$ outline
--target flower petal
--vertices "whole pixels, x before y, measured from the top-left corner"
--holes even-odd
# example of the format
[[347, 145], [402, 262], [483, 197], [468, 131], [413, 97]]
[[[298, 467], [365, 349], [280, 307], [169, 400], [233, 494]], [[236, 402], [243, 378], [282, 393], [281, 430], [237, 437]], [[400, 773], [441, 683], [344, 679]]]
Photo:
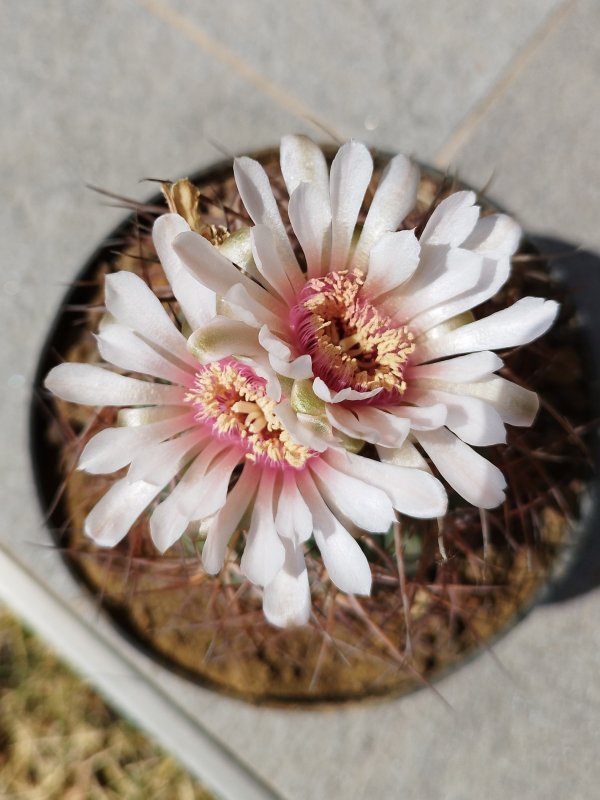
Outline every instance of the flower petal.
[[501, 471], [448, 430], [442, 428], [436, 431], [415, 433], [415, 437], [429, 456], [440, 473], [457, 492], [470, 503], [481, 508], [494, 508], [503, 502], [506, 483]]
[[373, 172], [373, 162], [370, 153], [363, 144], [352, 141], [341, 146], [332, 163], [330, 175], [330, 192], [332, 219], [332, 241], [330, 271], [339, 271], [346, 267], [359, 212]]
[[429, 466], [427, 462], [412, 442], [408, 438], [404, 443], [401, 448], [385, 448], [378, 445], [376, 449], [382, 462], [388, 464], [392, 464], [402, 467], [414, 468], [430, 472]]
[[294, 626], [306, 624], [310, 616], [311, 600], [308, 577], [302, 545], [295, 545], [291, 540], [284, 540], [285, 559], [282, 567], [271, 582], [265, 586], [263, 594], [263, 611], [268, 622], [275, 626], [282, 627]]
[[183, 405], [184, 390], [180, 387], [144, 381], [120, 375], [104, 368], [87, 364], [63, 363], [52, 369], [46, 378], [44, 384], [50, 391], [65, 400], [86, 405], [101, 406], [142, 405]]
[[307, 266], [307, 278], [310, 279], [322, 276], [327, 270], [331, 231], [331, 211], [329, 195], [323, 195], [317, 187], [309, 183], [301, 183], [290, 196], [288, 212], [292, 227], [305, 255]]
[[157, 506], [150, 519], [150, 532], [154, 543], [158, 550], [163, 553], [183, 535], [190, 521], [212, 516], [224, 506], [232, 470], [240, 460], [241, 455], [222, 442], [214, 441], [196, 458], [177, 485], [164, 501]]
[[276, 531], [274, 519], [274, 491], [275, 473], [271, 470], [264, 470], [261, 475], [245, 547], [240, 566], [243, 573], [250, 581], [261, 586], [265, 586], [271, 582], [282, 567], [285, 559], [285, 552], [283, 544]]
[[386, 533], [396, 518], [391, 502], [383, 490], [335, 469], [320, 458], [309, 463], [309, 467], [327, 504], [336, 515], [341, 514], [361, 529], [375, 533]]
[[287, 135], [281, 138], [280, 149], [280, 162], [281, 170], [290, 198], [301, 183], [311, 184], [325, 196], [329, 197], [329, 179], [327, 163], [324, 155], [320, 148], [308, 137], [304, 135]]
[[420, 355], [422, 361], [474, 351], [498, 349], [526, 344], [537, 338], [547, 331], [556, 317], [559, 307], [555, 301], [532, 297], [524, 297], [509, 307], [494, 313], [489, 316], [453, 330], [432, 341], [425, 342]]
[[361, 439], [365, 441], [390, 447], [400, 447], [408, 434], [410, 427], [410, 421], [385, 410], [364, 406], [356, 406], [348, 408], [337, 405], [333, 405], [326, 408], [327, 417], [333, 425], [350, 437]]
[[504, 257], [499, 260], [484, 258], [480, 275], [474, 286], [425, 312], [412, 322], [420, 331], [427, 331], [464, 312], [469, 311], [492, 297], [498, 292], [508, 279], [511, 266], [509, 258]]
[[129, 464], [138, 454], [143, 447], [155, 445], [186, 430], [194, 424], [193, 414], [187, 411], [154, 423], [132, 427], [109, 428], [101, 431], [91, 438], [86, 445], [79, 459], [78, 468], [92, 474], [104, 474], [114, 472]]
[[374, 299], [380, 295], [397, 288], [412, 276], [419, 263], [420, 247], [413, 230], [402, 231], [384, 234], [373, 246], [370, 252], [367, 275], [362, 293], [367, 293], [370, 298]]
[[475, 205], [476, 197], [474, 191], [461, 191], [452, 194], [439, 204], [429, 219], [421, 237], [421, 242], [434, 245], [445, 244], [457, 247], [471, 234], [478, 220], [480, 211], [479, 207]]
[[188, 367], [184, 370], [177, 366], [160, 352], [148, 344], [133, 331], [119, 324], [105, 325], [96, 337], [99, 352], [104, 360], [122, 369], [145, 374], [187, 387], [192, 383], [195, 372], [193, 367]]
[[196, 426], [176, 438], [146, 447], [138, 453], [132, 461], [126, 478], [131, 482], [143, 481], [161, 486], [165, 485], [173, 475], [194, 458], [196, 454], [209, 438], [210, 434], [207, 430]]
[[444, 404], [447, 410], [446, 426], [464, 441], [469, 444], [477, 446], [487, 446], [506, 442], [506, 430], [500, 415], [492, 405], [479, 398], [437, 390], [422, 391], [416, 390], [410, 396], [411, 401], [426, 404], [438, 402]]
[[287, 471], [283, 473], [283, 483], [278, 500], [275, 523], [278, 534], [283, 537], [292, 540], [297, 544], [306, 541], [312, 535], [313, 529], [312, 514], [299, 490], [291, 472]]
[[141, 278], [133, 273], [125, 271], [121, 271], [105, 276], [105, 304], [109, 313], [123, 325], [135, 331], [167, 353], [175, 357], [185, 364], [194, 366], [185, 346], [185, 338], [177, 329], [155, 294]]
[[247, 157], [241, 157], [234, 160], [234, 176], [243, 203], [248, 213], [256, 225], [266, 225], [271, 231], [275, 239], [275, 247], [283, 270], [288, 274], [293, 285], [300, 284], [303, 280], [301, 271], [293, 251], [266, 173], [263, 167], [256, 161]]
[[302, 355], [294, 358], [287, 344], [270, 332], [266, 326], [263, 326], [259, 332], [259, 342], [269, 354], [269, 360], [274, 370], [281, 375], [296, 380], [301, 380], [313, 377], [312, 366], [312, 361], [309, 355]]
[[163, 487], [141, 481], [130, 483], [126, 477], [113, 484], [108, 491], [93, 508], [86, 518], [84, 525], [85, 535], [93, 540], [99, 547], [112, 547], [124, 538], [139, 516], [158, 494]]
[[479, 218], [473, 230], [461, 246], [474, 251], [499, 257], [504, 256], [511, 256], [518, 248], [523, 231], [515, 220], [504, 214], [494, 214]]
[[299, 475], [300, 490], [312, 512], [314, 525], [314, 538], [319, 549], [329, 576], [333, 583], [341, 590], [348, 593], [366, 595], [370, 594], [372, 580], [370, 568], [367, 558], [356, 541], [344, 527], [326, 505], [309, 474], [305, 471]]
[[296, 414], [288, 400], [283, 400], [275, 407], [274, 412], [277, 416], [294, 441], [318, 452], [325, 451], [332, 441], [331, 427], [325, 422], [316, 417], [303, 414]]
[[202, 554], [203, 566], [208, 574], [217, 574], [223, 566], [227, 544], [240, 522], [253, 498], [258, 480], [259, 471], [247, 462], [234, 487], [229, 493], [225, 504], [211, 522]]
[[342, 390], [332, 394], [331, 390], [327, 386], [322, 379], [317, 377], [313, 383], [313, 390], [316, 396], [325, 402], [330, 403], [339, 403], [345, 401], [360, 400], [364, 400], [374, 396], [381, 392], [381, 388], [374, 389], [366, 392], [362, 392], [348, 388]]
[[254, 262], [252, 250], [251, 227], [244, 227], [230, 233], [230, 235], [217, 246], [218, 251], [250, 277], [262, 284], [262, 278], [259, 273]]
[[226, 317], [236, 319], [258, 329], [263, 325], [267, 325], [271, 329], [283, 334], [288, 333], [289, 327], [286, 314], [284, 318], [268, 309], [254, 297], [250, 296], [245, 286], [237, 284], [230, 288], [219, 303], [219, 314]]
[[373, 246], [388, 232], [396, 231], [403, 220], [415, 205], [419, 180], [419, 168], [403, 155], [396, 155], [387, 165], [383, 172], [366, 217], [356, 249], [352, 257], [351, 266], [363, 270], [369, 261]]
[[470, 290], [475, 286], [480, 278], [483, 265], [483, 257], [468, 251], [455, 248], [448, 251], [445, 260], [445, 270], [438, 278], [425, 285], [421, 289], [416, 289], [409, 284], [401, 291], [403, 296], [396, 304], [395, 319], [410, 323], [411, 330], [421, 330], [420, 315], [429, 309], [436, 308], [461, 294]]
[[235, 266], [212, 245], [205, 238], [194, 232], [190, 231], [179, 234], [173, 242], [173, 247], [185, 267], [197, 280], [220, 296], [225, 296], [230, 289], [237, 284], [242, 284], [251, 296], [278, 315], [286, 309], [282, 303], [270, 295], [268, 291], [251, 278], [242, 270]]
[[494, 353], [490, 351], [482, 351], [458, 357], [429, 364], [411, 367], [409, 378], [410, 382], [426, 379], [441, 380], [456, 383], [470, 383], [486, 377], [495, 372], [503, 366], [503, 361]]
[[188, 340], [188, 347], [190, 351], [200, 363], [205, 364], [233, 355], [240, 356], [256, 356], [261, 352], [256, 329], [250, 327], [244, 323], [224, 317], [216, 317], [211, 323], [195, 331]]
[[466, 384], [446, 384], [445, 388], [451, 392], [459, 392], [484, 400], [497, 410], [504, 422], [514, 425], [527, 427], [533, 424], [539, 408], [539, 399], [536, 393], [498, 376], [494, 376], [489, 379]]
[[442, 484], [430, 474], [419, 469], [401, 467], [394, 464], [386, 464], [347, 452], [340, 452], [329, 449], [324, 457], [327, 462], [339, 470], [383, 489], [391, 500], [394, 507], [400, 512], [416, 518], [427, 518], [443, 516], [447, 507], [447, 496]]
[[190, 230], [188, 223], [178, 214], [169, 213], [161, 216], [155, 221], [152, 232], [153, 242], [169, 283], [187, 321], [192, 329], [199, 327], [210, 321], [216, 312], [216, 298], [215, 293], [199, 282], [186, 270], [177, 254], [173, 248], [173, 241], [179, 233]]
[[304, 280], [298, 268], [291, 272], [282, 261], [276, 247], [276, 243], [272, 231], [265, 225], [258, 225], [253, 227], [251, 232], [253, 256], [258, 269], [261, 274], [279, 297], [291, 308], [296, 302], [296, 295], [301, 289], [304, 284]]
[[390, 413], [397, 417], [406, 419], [409, 423], [411, 429], [418, 430], [431, 430], [443, 426], [446, 420], [447, 410], [444, 404], [439, 403], [429, 406], [414, 406], [404, 405], [389, 409]]

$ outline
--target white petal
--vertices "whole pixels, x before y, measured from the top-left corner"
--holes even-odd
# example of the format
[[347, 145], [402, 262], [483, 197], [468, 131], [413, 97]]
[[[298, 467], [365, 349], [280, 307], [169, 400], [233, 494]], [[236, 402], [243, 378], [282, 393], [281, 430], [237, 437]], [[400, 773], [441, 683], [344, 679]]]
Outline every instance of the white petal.
[[115, 483], [94, 507], [85, 520], [84, 527], [85, 535], [92, 539], [98, 546], [111, 547], [118, 543], [128, 532], [138, 517], [159, 493], [162, 487], [141, 481], [134, 483], [129, 482], [126, 477]]
[[420, 356], [423, 360], [436, 358], [475, 351], [499, 349], [528, 343], [545, 333], [552, 324], [557, 315], [559, 306], [555, 301], [532, 297], [525, 297], [509, 307], [484, 318], [458, 328], [433, 341], [426, 343]]
[[445, 388], [452, 392], [460, 392], [484, 400], [493, 406], [497, 410], [504, 422], [519, 426], [530, 426], [536, 417], [539, 406], [539, 400], [537, 394], [501, 377], [494, 376], [489, 379], [472, 383], [455, 385], [447, 384]]
[[478, 206], [474, 205], [476, 198], [474, 191], [461, 191], [453, 194], [442, 201], [433, 212], [421, 236], [421, 241], [430, 244], [448, 244], [452, 246], [459, 246], [469, 235], [473, 230], [478, 219], [480, 210]]
[[397, 302], [395, 319], [410, 323], [411, 329], [422, 330], [419, 315], [433, 307], [437, 307], [473, 288], [480, 278], [483, 266], [483, 257], [468, 251], [455, 248], [447, 253], [445, 261], [445, 271], [435, 280], [418, 290], [414, 290], [410, 285], [401, 290], [404, 298]]
[[504, 257], [499, 260], [483, 258], [481, 273], [474, 286], [425, 312], [415, 320], [412, 323], [421, 331], [427, 331], [464, 312], [476, 307], [496, 294], [509, 278], [511, 265], [509, 258]]
[[202, 553], [203, 565], [208, 574], [217, 574], [223, 566], [227, 543], [240, 523], [254, 495], [260, 472], [247, 463], [234, 487], [228, 494], [226, 502], [211, 523]]
[[122, 369], [146, 374], [188, 387], [192, 383], [195, 370], [191, 367], [181, 369], [142, 339], [133, 331], [119, 324], [115, 324], [104, 327], [96, 337], [99, 351], [103, 359]]
[[196, 426], [176, 438], [143, 448], [133, 457], [127, 478], [130, 482], [143, 481], [161, 486], [165, 485], [177, 471], [193, 459], [195, 455], [209, 438], [210, 434], [207, 430]]
[[315, 378], [313, 385], [313, 390], [317, 397], [328, 403], [339, 403], [345, 401], [360, 400], [364, 400], [374, 396], [381, 392], [381, 388], [374, 389], [366, 392], [362, 392], [348, 388], [339, 391], [333, 394], [321, 378]]
[[219, 454], [219, 450], [228, 449], [222, 442], [213, 442], [211, 446], [198, 456], [179, 482], [177, 486], [161, 504], [157, 506], [150, 519], [150, 532], [154, 543], [158, 550], [163, 553], [182, 536], [191, 520], [212, 516], [224, 506], [227, 496], [227, 491], [232, 471], [240, 459], [240, 454], [231, 450], [227, 452], [213, 465], [212, 463]]
[[107, 310], [120, 322], [143, 336], [143, 337], [186, 364], [194, 366], [185, 346], [185, 338], [177, 329], [157, 297], [143, 280], [132, 272], [122, 271], [105, 276], [105, 302]]
[[305, 355], [294, 357], [288, 345], [269, 331], [268, 327], [264, 326], [260, 331], [258, 336], [259, 342], [269, 354], [269, 358], [271, 365], [276, 372], [280, 374], [295, 380], [307, 379], [313, 376], [311, 356]]
[[157, 218], [154, 224], [152, 234], [154, 245], [170, 285], [187, 321], [192, 329], [196, 328], [209, 322], [216, 313], [216, 295], [195, 279], [184, 267], [180, 258], [173, 248], [173, 241], [179, 233], [190, 230], [188, 222], [177, 214], [169, 213]]
[[439, 402], [445, 404], [447, 411], [446, 426], [467, 443], [476, 446], [487, 446], [506, 442], [506, 431], [500, 415], [492, 405], [479, 398], [437, 390], [430, 391], [417, 391], [409, 396], [414, 402], [425, 403]]
[[327, 163], [324, 155], [320, 148], [309, 137], [302, 135], [289, 135], [282, 137], [280, 145], [280, 159], [281, 171], [290, 197], [301, 183], [307, 183], [312, 185], [324, 195], [329, 196], [329, 180]]
[[265, 586], [263, 594], [263, 611], [268, 622], [279, 627], [297, 626], [306, 624], [310, 616], [311, 602], [309, 583], [302, 546], [287, 540], [283, 542], [285, 553], [285, 558], [283, 566], [272, 581]]
[[436, 431], [416, 433], [415, 436], [441, 474], [462, 497], [477, 507], [486, 508], [494, 508], [503, 502], [506, 482], [500, 470], [445, 428]]
[[391, 233], [386, 233], [375, 243], [370, 252], [367, 275], [362, 292], [367, 293], [371, 299], [398, 287], [412, 276], [419, 263], [420, 246], [412, 229]]
[[135, 408], [121, 408], [117, 413], [117, 425], [120, 427], [134, 427], [151, 424], [165, 420], [175, 416], [179, 416], [183, 413], [189, 413], [189, 406], [186, 410], [180, 406], [146, 406]]
[[446, 406], [440, 403], [429, 406], [412, 406], [406, 405], [393, 407], [389, 412], [395, 416], [406, 419], [409, 423], [411, 429], [418, 430], [430, 430], [440, 427], [445, 424], [447, 413]]
[[511, 256], [518, 248], [522, 234], [520, 226], [510, 217], [504, 214], [494, 214], [479, 218], [473, 230], [461, 246], [478, 252], [498, 256]]
[[290, 470], [283, 473], [283, 483], [278, 500], [275, 523], [278, 534], [283, 537], [292, 540], [297, 544], [306, 541], [312, 534], [313, 528], [312, 515], [304, 499], [298, 489], [294, 476]]
[[120, 375], [101, 367], [85, 364], [63, 363], [52, 369], [44, 381], [45, 387], [58, 396], [67, 401], [88, 405], [101, 406], [139, 405], [183, 405], [184, 390], [180, 387], [144, 381]]
[[373, 167], [372, 157], [365, 146], [352, 140], [341, 147], [333, 160], [330, 175], [330, 192], [332, 219], [332, 244], [330, 266], [331, 271], [344, 269], [348, 260], [352, 238], [361, 206], [372, 175]]
[[470, 383], [488, 376], [503, 366], [503, 361], [494, 353], [490, 351], [483, 351], [425, 365], [411, 367], [408, 378], [411, 382], [423, 379], [443, 380], [455, 383]]
[[178, 234], [173, 243], [173, 247], [185, 267], [197, 280], [220, 296], [225, 296], [233, 285], [242, 284], [250, 295], [272, 311], [277, 314], [285, 310], [284, 306], [265, 289], [252, 279], [242, 270], [235, 266], [202, 236], [191, 231]]
[[373, 533], [386, 533], [396, 518], [391, 502], [383, 490], [335, 469], [321, 459], [316, 459], [308, 463], [314, 476], [321, 493], [327, 504], [334, 512], [347, 518], [360, 528]]
[[88, 441], [79, 459], [78, 468], [93, 474], [101, 474], [108, 473], [118, 470], [127, 465], [137, 456], [140, 450], [148, 445], [156, 445], [168, 438], [182, 432], [194, 424], [193, 415], [187, 411], [182, 414], [150, 424], [133, 427], [109, 428], [101, 431]]
[[283, 400], [275, 407], [274, 412], [295, 442], [318, 452], [324, 451], [332, 441], [332, 435], [330, 426], [325, 424], [318, 418], [296, 413], [288, 400]]
[[271, 231], [275, 238], [275, 245], [282, 267], [291, 278], [294, 284], [302, 280], [302, 274], [290, 243], [275, 199], [266, 173], [263, 167], [256, 161], [247, 157], [241, 157], [234, 160], [234, 176], [243, 203], [248, 213], [256, 225], [266, 225]]
[[365, 441], [390, 447], [400, 447], [408, 434], [410, 427], [410, 421], [383, 410], [364, 406], [357, 406], [350, 408], [345, 408], [338, 405], [333, 405], [326, 408], [326, 414], [332, 425], [351, 437], [361, 439]]
[[318, 546], [330, 579], [340, 589], [348, 593], [366, 595], [370, 594], [372, 578], [368, 560], [358, 544], [329, 509], [324, 502], [311, 477], [305, 471], [299, 475], [300, 489], [313, 515], [315, 541]]
[[302, 183], [295, 189], [290, 198], [288, 212], [291, 224], [306, 258], [308, 279], [322, 276], [327, 271], [328, 255], [331, 233], [331, 211], [329, 195], [324, 195], [313, 184]]
[[261, 351], [258, 341], [257, 331], [244, 323], [223, 317], [216, 317], [210, 324], [195, 331], [188, 340], [188, 347], [190, 351], [200, 363], [207, 364], [233, 355], [240, 356], [257, 356]]
[[357, 246], [352, 258], [351, 265], [364, 271], [367, 264], [374, 245], [386, 233], [397, 230], [400, 224], [415, 205], [419, 178], [419, 168], [403, 155], [396, 155], [388, 164], [383, 172], [369, 209]]
[[276, 531], [274, 519], [274, 470], [264, 470], [261, 475], [258, 491], [254, 506], [246, 543], [240, 565], [243, 573], [253, 583], [264, 586], [271, 582], [283, 565], [285, 554], [284, 546]]
[[416, 518], [427, 518], [443, 516], [447, 507], [447, 496], [441, 483], [431, 475], [419, 469], [406, 468], [392, 464], [384, 464], [375, 460], [346, 452], [340, 452], [330, 449], [324, 457], [334, 467], [375, 486], [382, 488], [390, 498], [394, 507], [400, 512]]
[[216, 245], [218, 251], [245, 273], [261, 282], [262, 279], [255, 265], [252, 252], [251, 233], [251, 227], [244, 227], [230, 233], [231, 234], [218, 245]]
[[257, 225], [252, 228], [252, 249], [255, 262], [260, 273], [276, 293], [291, 308], [295, 303], [297, 294], [304, 284], [304, 279], [298, 268], [294, 268], [294, 272], [287, 270], [278, 253], [272, 232], [266, 225]]
[[241, 321], [252, 327], [260, 328], [263, 324], [280, 333], [289, 331], [288, 314], [283, 318], [269, 310], [257, 300], [249, 295], [247, 290], [242, 284], [236, 284], [229, 289], [219, 304], [219, 314]]
[[404, 442], [401, 448], [385, 448], [378, 445], [376, 449], [382, 462], [388, 464], [393, 464], [402, 467], [414, 468], [430, 472], [429, 465], [415, 446], [410, 440]]

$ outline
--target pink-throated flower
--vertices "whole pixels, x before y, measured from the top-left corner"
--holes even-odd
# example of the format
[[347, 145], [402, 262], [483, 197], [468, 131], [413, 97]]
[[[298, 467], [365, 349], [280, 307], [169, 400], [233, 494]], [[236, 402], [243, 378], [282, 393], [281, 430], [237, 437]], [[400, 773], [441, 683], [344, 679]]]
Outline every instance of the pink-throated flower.
[[[504, 500], [505, 481], [501, 471], [472, 448], [505, 442], [505, 424], [529, 426], [538, 409], [537, 395], [496, 374], [503, 361], [492, 351], [529, 343], [550, 328], [558, 309], [556, 302], [528, 296], [486, 318], [476, 319], [471, 311], [497, 293], [509, 276], [511, 258], [522, 235], [517, 224], [503, 213], [481, 217], [474, 192], [464, 190], [448, 196], [434, 210], [419, 236], [401, 225], [415, 204], [419, 177], [417, 168], [401, 154], [391, 159], [381, 177], [362, 224], [357, 223], [373, 173], [373, 161], [365, 145], [353, 141], [341, 146], [329, 169], [322, 151], [304, 136], [286, 136], [281, 143], [281, 170], [289, 195], [288, 215], [294, 235], [290, 238], [263, 166], [248, 157], [235, 159], [234, 171], [240, 195], [254, 226], [236, 233], [221, 251], [185, 227], [175, 214], [157, 220], [157, 236], [168, 238], [189, 275], [219, 296], [218, 314], [212, 322], [194, 331], [189, 347], [202, 362], [228, 357], [248, 359], [266, 382], [266, 391], [276, 403], [275, 412], [294, 440], [352, 475], [367, 478], [388, 463], [427, 469], [424, 452], [448, 483], [470, 503], [488, 509]], [[376, 446], [379, 460], [366, 460], [354, 455], [366, 441]]]

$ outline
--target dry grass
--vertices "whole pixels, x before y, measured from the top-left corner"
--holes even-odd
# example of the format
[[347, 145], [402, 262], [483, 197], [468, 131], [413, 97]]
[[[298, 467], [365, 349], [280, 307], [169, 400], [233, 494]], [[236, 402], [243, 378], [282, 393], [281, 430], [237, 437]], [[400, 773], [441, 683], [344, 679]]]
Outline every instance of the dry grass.
[[146, 800], [152, 799], [209, 800], [210, 796], [171, 758], [167, 756], [143, 735], [117, 716], [87, 685], [76, 677], [37, 639], [0, 607], [0, 799], [7, 800]]

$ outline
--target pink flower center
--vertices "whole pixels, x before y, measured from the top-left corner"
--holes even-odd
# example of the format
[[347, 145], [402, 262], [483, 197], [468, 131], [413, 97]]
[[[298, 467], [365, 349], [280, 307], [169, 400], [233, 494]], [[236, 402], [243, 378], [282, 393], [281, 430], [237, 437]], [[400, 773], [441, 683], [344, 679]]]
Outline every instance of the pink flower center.
[[394, 402], [406, 389], [404, 373], [408, 358], [414, 350], [413, 334], [405, 327], [397, 327], [366, 298], [361, 297], [362, 273], [357, 270], [332, 272], [324, 277], [309, 280], [299, 295], [298, 303], [292, 311], [291, 323], [297, 338], [299, 351], [311, 355], [314, 373], [324, 381], [331, 390], [337, 391], [349, 387], [358, 391], [368, 391], [378, 388], [384, 390], [377, 395], [378, 403], [385, 398]]
[[276, 404], [266, 395], [265, 381], [257, 376], [251, 369], [232, 359], [224, 359], [202, 366], [196, 374], [193, 386], [185, 397], [185, 401], [193, 405], [197, 421], [212, 428], [217, 435], [228, 439], [242, 448], [246, 458], [252, 461], [262, 461], [272, 466], [300, 469], [315, 454], [307, 448], [297, 444], [292, 440], [275, 413]]

